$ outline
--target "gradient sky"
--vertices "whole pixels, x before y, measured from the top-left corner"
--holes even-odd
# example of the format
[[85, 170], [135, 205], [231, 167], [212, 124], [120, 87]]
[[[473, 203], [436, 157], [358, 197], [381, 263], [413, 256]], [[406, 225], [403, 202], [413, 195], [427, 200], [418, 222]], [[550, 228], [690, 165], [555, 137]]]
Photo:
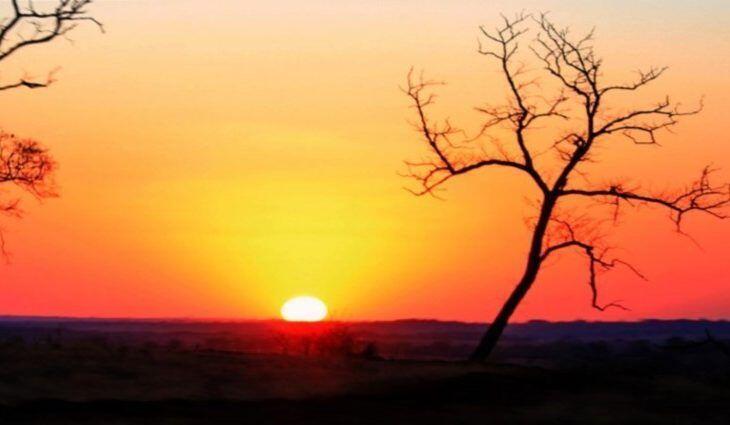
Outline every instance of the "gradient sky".
[[[597, 26], [598, 50], [617, 79], [648, 65], [668, 65], [671, 72], [636, 100], [648, 104], [668, 93], [691, 104], [705, 94], [705, 112], [678, 125], [675, 134], [663, 134], [661, 149], [620, 144], [600, 154], [605, 163], [597, 170], [609, 177], [629, 177], [651, 189], [683, 185], [707, 162], [726, 168], [717, 177], [730, 179], [730, 3], [726, 1], [405, 1], [102, 1], [92, 7], [108, 31], [103, 35], [90, 26], [73, 32], [74, 44], [63, 41], [26, 51], [3, 66], [2, 79], [27, 71], [38, 76], [59, 65], [58, 82], [46, 90], [4, 92], [0, 98], [2, 129], [43, 141], [61, 164], [57, 176], [61, 197], [40, 203], [26, 198], [24, 220], [1, 218], [12, 260], [0, 268], [0, 314], [96, 316], [268, 318], [277, 315], [281, 303], [293, 295], [310, 294], [326, 300], [333, 318], [348, 320], [417, 317], [489, 321], [521, 274], [529, 233], [522, 220], [531, 213], [524, 199], [532, 194], [529, 184], [508, 173], [481, 173], [452, 180], [443, 201], [414, 197], [403, 190], [402, 161], [425, 153], [422, 142], [407, 123], [412, 111], [399, 89], [411, 64], [450, 84], [441, 91], [442, 110], [466, 126], [477, 121], [471, 107], [488, 100], [498, 102], [505, 92], [493, 65], [475, 52], [479, 25], [495, 26], [501, 11], [550, 10], [555, 21], [581, 29]], [[632, 311], [593, 311], [582, 259], [567, 255], [544, 271], [514, 318], [623, 320], [680, 317], [730, 318], [730, 223], [694, 216], [686, 226], [700, 246], [675, 233], [664, 211], [644, 209], [625, 215], [612, 238], [627, 257], [649, 277], [649, 283], [618, 269], [601, 277], [603, 300], [621, 299]]]

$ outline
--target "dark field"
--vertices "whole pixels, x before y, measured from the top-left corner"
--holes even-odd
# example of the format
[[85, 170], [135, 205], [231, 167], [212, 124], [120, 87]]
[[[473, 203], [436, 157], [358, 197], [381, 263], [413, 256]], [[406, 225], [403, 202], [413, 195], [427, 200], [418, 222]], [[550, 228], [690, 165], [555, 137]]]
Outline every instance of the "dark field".
[[726, 351], [730, 324], [721, 322], [561, 323], [533, 322], [512, 327], [491, 364], [470, 365], [456, 360], [467, 353], [482, 327], [478, 325], [416, 321], [303, 326], [275, 322], [89, 321], [5, 319], [0, 324], [0, 423], [79, 424], [190, 424], [195, 423], [352, 424], [601, 423], [664, 423], [730, 424], [730, 358]]

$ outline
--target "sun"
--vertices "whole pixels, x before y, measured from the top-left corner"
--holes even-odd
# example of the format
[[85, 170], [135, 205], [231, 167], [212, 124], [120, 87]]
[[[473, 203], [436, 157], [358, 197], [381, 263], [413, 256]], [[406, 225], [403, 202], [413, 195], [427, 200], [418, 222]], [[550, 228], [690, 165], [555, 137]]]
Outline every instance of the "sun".
[[294, 322], [316, 322], [321, 321], [326, 318], [328, 312], [325, 303], [316, 297], [308, 296], [299, 296], [290, 299], [283, 304], [281, 308], [281, 315], [284, 320]]

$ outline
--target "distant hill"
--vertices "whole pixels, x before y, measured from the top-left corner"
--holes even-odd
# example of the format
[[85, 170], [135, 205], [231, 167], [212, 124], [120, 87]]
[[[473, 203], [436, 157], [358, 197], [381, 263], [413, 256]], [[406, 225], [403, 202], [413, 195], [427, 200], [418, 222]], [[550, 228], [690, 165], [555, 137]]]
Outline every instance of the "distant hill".
[[[107, 319], [85, 318], [0, 316], [0, 336], [22, 330], [30, 334], [50, 331], [76, 333], [92, 332], [110, 335], [117, 334], [163, 334], [168, 335], [185, 334], [189, 335], [233, 333], [237, 335], [254, 337], [266, 335], [291, 325], [284, 322], [273, 320], [247, 321], [241, 320], [148, 319]], [[730, 321], [695, 320], [683, 319], [679, 320], [648, 320], [633, 322], [602, 322], [572, 321], [554, 322], [537, 320], [509, 325], [504, 339], [536, 341], [577, 340], [661, 340], [674, 337], [685, 338], [700, 338], [709, 330], [714, 335], [721, 338], [730, 338]], [[390, 339], [443, 339], [466, 342], [478, 339], [487, 324], [419, 319], [405, 320], [357, 322], [328, 322], [335, 325], [347, 327], [352, 334]]]

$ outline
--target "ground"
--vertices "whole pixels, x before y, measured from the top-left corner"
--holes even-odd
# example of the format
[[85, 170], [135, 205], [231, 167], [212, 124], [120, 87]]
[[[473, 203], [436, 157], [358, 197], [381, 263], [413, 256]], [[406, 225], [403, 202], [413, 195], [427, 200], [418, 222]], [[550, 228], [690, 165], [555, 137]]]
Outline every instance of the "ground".
[[654, 321], [633, 323], [535, 322], [511, 326], [494, 355], [485, 365], [462, 362], [485, 326], [481, 325], [424, 321], [335, 324], [310, 326], [265, 322], [106, 321], [15, 319], [0, 320], [0, 425], [9, 424], [259, 424], [514, 424], [518, 423], [593, 424], [730, 424], [730, 356], [727, 351], [730, 322]]
[[157, 424], [238, 423], [307, 424], [376, 424], [591, 423], [646, 423], [730, 424], [730, 390], [728, 369], [713, 374], [688, 374], [678, 362], [677, 369], [645, 367], [641, 361], [555, 369], [494, 363], [484, 365], [439, 361], [375, 360], [235, 353], [180, 349], [129, 349], [99, 350], [33, 346], [10, 354], [6, 348], [0, 378], [0, 423], [77, 424]]

